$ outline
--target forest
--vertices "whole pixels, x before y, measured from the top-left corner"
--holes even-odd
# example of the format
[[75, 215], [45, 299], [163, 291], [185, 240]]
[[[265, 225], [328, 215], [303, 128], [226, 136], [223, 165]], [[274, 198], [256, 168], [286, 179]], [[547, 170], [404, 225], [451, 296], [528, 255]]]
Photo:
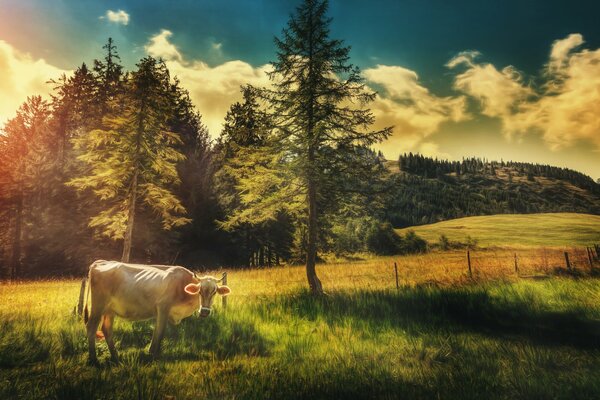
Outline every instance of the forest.
[[584, 174], [570, 169], [521, 162], [503, 161], [490, 161], [478, 158], [469, 158], [458, 161], [441, 160], [410, 153], [401, 155], [398, 160], [399, 173], [390, 174], [388, 178], [389, 189], [386, 194], [384, 218], [396, 227], [405, 227], [433, 223], [445, 220], [470, 216], [501, 214], [565, 212], [600, 214], [600, 185]]
[[[240, 266], [268, 266], [305, 260], [310, 288], [317, 293], [323, 290], [314, 270], [319, 253], [333, 249], [336, 233], [345, 230], [344, 219], [350, 215], [375, 215], [369, 206], [378, 180], [385, 172], [380, 160], [369, 147], [389, 136], [392, 129], [370, 130], [375, 118], [366, 105], [376, 97], [366, 86], [358, 68], [350, 64], [349, 47], [329, 37], [327, 2], [308, 2], [296, 10], [296, 15], [276, 40], [277, 60], [272, 63], [270, 88], [241, 87], [243, 101], [232, 104], [217, 139], [212, 141], [184, 86], [171, 74], [163, 60], [147, 56], [138, 61], [134, 70], [128, 71], [122, 65], [115, 42], [109, 38], [102, 58], [80, 65], [71, 76], [60, 76], [51, 81], [52, 89], [49, 101], [39, 95], [30, 96], [3, 128], [0, 137], [0, 216], [1, 270], [4, 277], [16, 278], [49, 275], [80, 275], [94, 259], [118, 259], [122, 261], [187, 265], [199, 269], [217, 265]], [[371, 217], [370, 229], [400, 245], [390, 226]]]
[[445, 161], [407, 153], [398, 159], [399, 174], [371, 146], [389, 137], [392, 127], [372, 131], [374, 117], [367, 105], [377, 96], [367, 88], [358, 68], [350, 63], [349, 50], [341, 41], [330, 39], [326, 2], [308, 2], [310, 7], [301, 8], [275, 41], [277, 51], [268, 88], [240, 86], [241, 100], [230, 105], [220, 133], [210, 135], [186, 88], [171, 74], [164, 61], [148, 56], [141, 59], [133, 70], [123, 68], [116, 43], [109, 37], [99, 58], [76, 68], [73, 74], [59, 76], [49, 82], [51, 89], [48, 98], [32, 93], [0, 131], [0, 277], [9, 278], [82, 274], [94, 259], [117, 259], [136, 262], [187, 265], [199, 269], [218, 266], [241, 267], [262, 267], [305, 262], [312, 291], [321, 291], [314, 267], [322, 253], [347, 254], [362, 252], [393, 254], [426, 251], [427, 243], [410, 231], [404, 238], [393, 232], [397, 228], [474, 215], [569, 211], [599, 214], [600, 186], [587, 176], [572, 170], [543, 165], [475, 159]]

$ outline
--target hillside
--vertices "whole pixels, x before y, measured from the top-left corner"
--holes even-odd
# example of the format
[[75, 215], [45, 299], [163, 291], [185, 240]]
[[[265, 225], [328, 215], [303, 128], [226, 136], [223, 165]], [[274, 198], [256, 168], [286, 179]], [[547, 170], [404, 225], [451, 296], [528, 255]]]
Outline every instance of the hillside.
[[440, 235], [444, 235], [451, 241], [465, 243], [468, 236], [477, 241], [478, 245], [483, 247], [498, 246], [589, 246], [595, 243], [600, 243], [600, 216], [587, 214], [558, 213], [554, 214], [498, 215], [461, 218], [432, 224], [396, 230], [403, 235], [408, 230], [413, 230], [419, 235], [431, 243], [439, 242]]
[[489, 162], [479, 159], [470, 159], [459, 162], [442, 161], [411, 154], [401, 156], [399, 161], [388, 161], [386, 165], [389, 172], [388, 181], [390, 188], [385, 200], [385, 218], [398, 228], [432, 223], [470, 216], [504, 214], [556, 213], [561, 212], [582, 213], [600, 215], [600, 186], [589, 177], [576, 171], [544, 165], [508, 162]]

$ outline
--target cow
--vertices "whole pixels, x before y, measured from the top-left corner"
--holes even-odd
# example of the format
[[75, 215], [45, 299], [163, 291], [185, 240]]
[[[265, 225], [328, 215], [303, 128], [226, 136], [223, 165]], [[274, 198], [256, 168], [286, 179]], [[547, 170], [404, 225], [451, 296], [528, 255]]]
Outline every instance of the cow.
[[[195, 310], [199, 310], [199, 317], [206, 317], [210, 315], [215, 294], [225, 296], [230, 293], [230, 287], [219, 285], [220, 280], [210, 276], [198, 277], [188, 269], [178, 266], [149, 265], [131, 264], [114, 261], [98, 260], [90, 265], [84, 319], [86, 327], [89, 350], [89, 363], [98, 364], [95, 347], [96, 335], [104, 336], [109, 349], [112, 361], [118, 363], [118, 355], [113, 338], [113, 322], [115, 316], [134, 321], [156, 318], [156, 324], [152, 338], [150, 352], [154, 359], [159, 358], [161, 343], [167, 323], [178, 324], [182, 319], [192, 315]], [[91, 314], [87, 311], [91, 292]], [[96, 332], [101, 321], [102, 334]]]

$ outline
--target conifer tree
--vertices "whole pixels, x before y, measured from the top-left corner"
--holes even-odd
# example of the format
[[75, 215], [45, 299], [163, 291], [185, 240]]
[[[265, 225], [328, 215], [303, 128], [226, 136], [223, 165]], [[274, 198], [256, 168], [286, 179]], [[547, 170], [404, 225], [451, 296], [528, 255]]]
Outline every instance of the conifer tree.
[[[237, 102], [232, 105], [225, 118], [224, 126], [216, 146], [216, 161], [218, 170], [215, 176], [215, 185], [218, 193], [220, 205], [226, 215], [231, 215], [241, 208], [241, 195], [239, 191], [240, 180], [260, 166], [255, 163], [249, 165], [241, 160], [247, 160], [250, 156], [261, 152], [266, 147], [272, 127], [270, 118], [260, 107], [256, 89], [246, 85], [242, 88], [243, 102]], [[281, 258], [289, 258], [293, 237], [293, 228], [291, 219], [281, 210], [275, 210], [273, 217], [266, 221], [249, 221], [232, 226], [225, 224], [234, 241], [240, 243], [236, 248], [243, 253], [239, 256], [247, 266], [259, 266], [272, 265]]]
[[107, 52], [103, 60], [94, 60], [94, 65], [93, 69], [96, 80], [96, 99], [100, 114], [102, 116], [109, 112], [110, 107], [116, 98], [123, 90], [123, 68], [120, 63], [120, 57], [118, 54], [116, 46], [112, 38], [109, 38], [107, 42], [103, 47]]
[[122, 261], [128, 262], [131, 254], [136, 214], [139, 207], [148, 207], [158, 216], [165, 230], [188, 223], [188, 219], [183, 216], [185, 210], [180, 201], [173, 193], [173, 189], [179, 182], [176, 164], [185, 158], [176, 148], [182, 143], [178, 134], [168, 131], [167, 124], [172, 109], [168, 94], [170, 79], [168, 71], [164, 63], [147, 56], [137, 64], [138, 69], [131, 73], [126, 85], [125, 97], [122, 102], [123, 106], [105, 117], [101, 126], [82, 137], [75, 139], [75, 146], [85, 151], [78, 158], [90, 167], [86, 175], [71, 180], [69, 184], [80, 190], [91, 189], [104, 205], [104, 209], [90, 220], [90, 226], [98, 228], [104, 236], [123, 240]]
[[22, 242], [26, 242], [29, 235], [26, 231], [26, 226], [32, 224], [41, 211], [41, 204], [48, 191], [49, 178], [52, 174], [53, 159], [55, 154], [52, 147], [55, 141], [49, 128], [50, 108], [47, 102], [39, 96], [31, 96], [19, 109], [15, 117], [6, 123], [0, 136], [0, 202], [3, 206], [1, 211], [5, 214], [0, 217], [8, 217], [12, 222], [11, 236], [9, 240], [11, 252], [9, 263], [10, 274], [13, 279], [21, 276], [21, 264], [24, 257], [23, 251], [27, 246]]
[[[332, 19], [327, 17], [328, 0], [304, 0], [290, 19], [280, 38], [276, 38], [277, 60], [272, 63], [273, 71], [269, 74], [274, 88], [262, 92], [269, 105], [275, 129], [265, 156], [271, 162], [250, 179], [242, 180], [245, 205], [253, 212], [240, 212], [228, 222], [233, 223], [250, 216], [255, 220], [273, 218], [273, 206], [285, 207], [301, 198], [307, 231], [306, 240], [306, 269], [308, 282], [312, 292], [316, 294], [322, 293], [322, 286], [315, 269], [320, 227], [324, 209], [332, 206], [336, 194], [341, 194], [345, 188], [339, 186], [339, 178], [346, 173], [360, 172], [364, 159], [356, 148], [369, 146], [387, 137], [391, 132], [390, 128], [377, 131], [369, 130], [375, 116], [363, 106], [374, 99], [375, 95], [365, 85], [358, 68], [349, 63], [349, 49], [341, 41], [330, 38], [329, 26]], [[265, 184], [270, 188], [278, 186], [276, 190], [264, 192]]]

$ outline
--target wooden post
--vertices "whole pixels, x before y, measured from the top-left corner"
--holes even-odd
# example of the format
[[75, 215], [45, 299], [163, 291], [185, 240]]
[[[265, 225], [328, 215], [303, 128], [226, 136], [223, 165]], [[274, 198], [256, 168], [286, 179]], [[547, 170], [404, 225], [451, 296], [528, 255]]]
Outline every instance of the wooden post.
[[468, 268], [470, 278], [472, 278], [472, 271], [471, 264], [470, 251], [467, 251], [467, 254]]
[[398, 263], [394, 262], [395, 276], [396, 284], [396, 288], [399, 289], [399, 282], [398, 271], [397, 264]]
[[81, 285], [77, 310], [77, 314], [78, 316], [82, 316], [83, 312], [84, 304], [85, 288], [87, 279], [85, 276], [82, 280]]
[[600, 246], [595, 244], [594, 246], [596, 254], [596, 259], [600, 260]]
[[[222, 280], [222, 284], [225, 285], [227, 285], [227, 272], [223, 272]], [[223, 308], [226, 308], [227, 306], [227, 296], [222, 296], [222, 304]]]
[[587, 254], [590, 267], [591, 270], [593, 270], [593, 261], [591, 249], [588, 247], [586, 247]]
[[518, 268], [518, 261], [516, 253], [514, 253], [514, 263], [515, 273], [517, 274], [519, 273]]
[[567, 269], [570, 270], [571, 270], [571, 264], [570, 264], [568, 252], [564, 252], [565, 260]]

